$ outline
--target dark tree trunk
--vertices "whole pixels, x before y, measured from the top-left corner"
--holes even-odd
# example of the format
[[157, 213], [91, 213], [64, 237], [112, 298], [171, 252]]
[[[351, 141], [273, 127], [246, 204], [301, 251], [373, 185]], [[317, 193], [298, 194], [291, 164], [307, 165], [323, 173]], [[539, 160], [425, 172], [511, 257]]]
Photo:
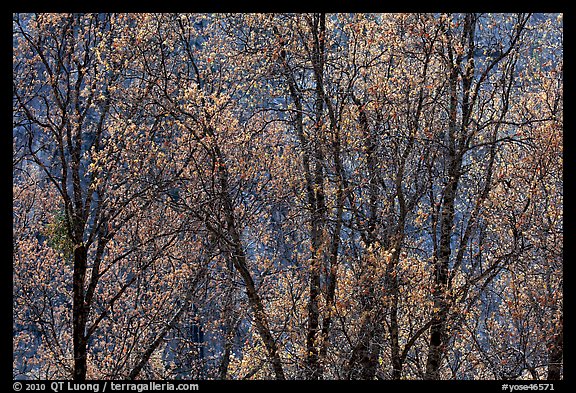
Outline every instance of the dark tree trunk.
[[225, 320], [224, 352], [220, 363], [218, 369], [218, 377], [223, 380], [227, 379], [228, 371], [234, 336], [235, 326], [235, 318], [233, 310], [233, 297], [230, 289], [226, 295], [224, 310]]
[[235, 244], [235, 255], [233, 259], [234, 265], [240, 274], [246, 286], [246, 293], [253, 312], [256, 326], [267, 350], [268, 356], [271, 362], [277, 380], [284, 380], [285, 378], [276, 343], [271, 333], [267, 318], [261, 299], [256, 290], [255, 285], [250, 273], [247, 268], [245, 254], [240, 244], [240, 237], [235, 229], [232, 234]]
[[558, 331], [553, 336], [549, 343], [548, 358], [548, 371], [547, 380], [560, 380], [562, 375], [561, 372], [563, 360], [563, 317], [561, 317], [559, 322]]
[[453, 65], [449, 78], [449, 89], [450, 97], [448, 135], [448, 153], [446, 158], [448, 181], [444, 188], [444, 195], [440, 220], [440, 234], [438, 255], [434, 255], [434, 283], [432, 321], [430, 329], [429, 345], [425, 375], [425, 379], [438, 380], [441, 361], [446, 345], [446, 327], [448, 315], [446, 293], [448, 289], [448, 269], [451, 256], [451, 242], [455, 210], [455, 203], [458, 187], [461, 163], [461, 157], [457, 151], [456, 134], [457, 110], [458, 106], [457, 99], [458, 65]]
[[314, 106], [316, 135], [314, 146], [314, 198], [309, 202], [316, 202], [312, 207], [311, 221], [312, 229], [311, 237], [312, 247], [312, 254], [309, 282], [308, 317], [308, 325], [306, 341], [307, 357], [307, 366], [306, 370], [307, 379], [320, 379], [321, 373], [319, 361], [320, 321], [319, 299], [321, 292], [321, 268], [323, 260], [322, 245], [324, 241], [326, 214], [326, 206], [324, 190], [324, 154], [322, 146], [321, 127], [323, 120], [324, 102], [323, 95], [324, 89], [323, 82], [324, 60], [325, 14], [316, 14], [310, 24], [313, 32], [313, 52], [311, 58], [315, 81], [315, 102]]
[[[361, 326], [359, 340], [353, 350], [347, 366], [347, 378], [353, 380], [371, 380], [375, 377], [378, 364], [378, 359], [380, 352], [379, 344], [383, 331], [382, 326], [379, 321], [374, 320], [368, 315], [364, 320]], [[373, 307], [370, 307], [371, 315], [375, 314]]]
[[434, 284], [432, 320], [430, 332], [428, 355], [426, 367], [425, 379], [439, 379], [439, 370], [442, 357], [446, 348], [447, 335], [446, 334], [446, 327], [448, 319], [448, 309], [449, 305], [447, 301], [446, 294], [448, 290], [448, 270], [451, 253], [451, 247], [452, 227], [454, 218], [455, 200], [459, 175], [459, 159], [455, 157], [450, 172], [450, 179], [445, 189], [444, 202], [442, 207], [440, 237], [439, 255], [435, 258], [434, 273]]
[[[379, 195], [378, 194], [378, 167], [376, 153], [375, 135], [371, 132], [366, 112], [361, 101], [352, 94], [351, 97], [359, 111], [359, 123], [362, 133], [363, 150], [365, 154], [368, 176], [368, 208], [366, 224], [359, 224], [359, 227], [364, 226], [361, 236], [368, 249], [376, 240], [376, 227]], [[377, 321], [369, 318], [362, 323], [360, 330], [359, 340], [348, 363], [348, 379], [354, 379], [369, 380], [374, 379], [378, 365], [378, 359], [380, 352], [380, 347], [375, 344], [380, 341], [383, 331], [381, 327], [383, 322], [379, 317]], [[374, 311], [377, 306], [374, 291], [374, 284], [368, 277], [365, 281], [368, 293], [364, 298], [364, 311], [372, 315], [379, 314]], [[351, 206], [355, 203], [351, 200]]]
[[[254, 314], [254, 319], [257, 330], [262, 339], [266, 349], [269, 360], [272, 364], [276, 379], [281, 380], [285, 379], [283, 370], [276, 343], [270, 329], [267, 317], [260, 297], [255, 286], [252, 276], [247, 266], [247, 261], [240, 234], [234, 214], [234, 209], [230, 193], [229, 178], [226, 165], [221, 152], [218, 146], [214, 145], [215, 158], [219, 163], [219, 179], [220, 183], [222, 200], [226, 222], [226, 231], [231, 238], [232, 248], [232, 260], [234, 267], [240, 275], [246, 287], [246, 294], [250, 305]], [[213, 130], [209, 130], [209, 134], [213, 134]]]
[[[399, 339], [398, 305], [399, 297], [399, 292], [398, 283], [396, 275], [389, 274], [388, 276], [390, 281], [389, 288], [392, 296], [391, 303], [389, 307], [390, 319], [390, 325], [389, 329], [391, 349], [391, 357], [393, 369], [392, 372], [392, 379], [397, 380], [401, 379], [402, 365], [401, 353]], [[392, 257], [394, 267], [397, 265], [399, 256], [399, 247], [396, 247]]]
[[86, 272], [87, 258], [87, 254], [84, 245], [76, 245], [74, 249], [73, 293], [73, 342], [74, 360], [73, 379], [77, 381], [82, 381], [86, 379], [87, 367], [87, 340], [85, 334], [87, 319], [87, 310], [84, 300], [84, 284]]

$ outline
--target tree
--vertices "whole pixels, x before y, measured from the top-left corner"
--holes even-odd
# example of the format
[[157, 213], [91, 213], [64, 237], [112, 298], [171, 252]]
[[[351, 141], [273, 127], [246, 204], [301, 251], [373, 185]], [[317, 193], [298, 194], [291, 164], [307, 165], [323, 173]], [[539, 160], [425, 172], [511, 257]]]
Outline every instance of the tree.
[[[126, 68], [136, 57], [138, 45], [147, 46], [140, 34], [138, 18], [122, 15], [39, 14], [35, 15], [14, 15], [14, 31], [16, 42], [14, 57], [14, 116], [15, 138], [21, 166], [41, 175], [41, 182], [49, 191], [38, 194], [42, 199], [51, 196], [52, 207], [38, 206], [49, 221], [45, 226], [22, 228], [30, 236], [40, 236], [38, 247], [27, 251], [36, 253], [51, 248], [41, 270], [49, 284], [53, 279], [57, 287], [48, 286], [43, 296], [56, 299], [38, 309], [26, 311], [34, 326], [39, 326], [41, 345], [50, 345], [50, 352], [64, 365], [58, 376], [72, 375], [77, 381], [94, 376], [87, 366], [94, 362], [104, 375], [110, 366], [111, 378], [123, 373], [117, 368], [125, 357], [110, 359], [101, 357], [102, 344], [126, 352], [124, 345], [117, 342], [101, 344], [108, 339], [101, 328], [112, 329], [116, 312], [124, 301], [138, 306], [140, 300], [130, 296], [142, 296], [141, 290], [150, 283], [148, 273], [162, 258], [178, 237], [178, 221], [174, 227], [157, 225], [174, 214], [152, 197], [162, 174], [161, 170], [141, 171], [157, 166], [159, 146], [149, 139], [159, 124], [150, 122], [150, 114], [141, 111], [149, 98], [146, 81], [138, 78], [137, 67]], [[35, 254], [17, 254], [16, 273], [25, 281], [14, 280], [26, 288], [27, 261], [39, 259]], [[62, 312], [63, 320], [55, 325], [53, 312]], [[149, 317], [132, 308], [132, 316]], [[142, 332], [136, 334], [123, 330], [136, 340]], [[69, 334], [72, 341], [71, 349], [66, 342]], [[73, 311], [68, 320], [67, 307]], [[133, 345], [146, 345], [134, 340]], [[52, 279], [51, 271], [59, 272]], [[22, 325], [26, 331], [29, 322]]]

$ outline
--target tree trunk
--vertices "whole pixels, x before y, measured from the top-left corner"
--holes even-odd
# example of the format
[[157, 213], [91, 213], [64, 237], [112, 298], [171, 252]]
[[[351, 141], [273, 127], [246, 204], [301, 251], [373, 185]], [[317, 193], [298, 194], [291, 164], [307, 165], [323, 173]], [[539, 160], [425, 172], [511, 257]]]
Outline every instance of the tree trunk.
[[226, 295], [224, 310], [225, 319], [224, 352], [220, 363], [218, 369], [218, 378], [222, 380], [227, 379], [228, 370], [232, 348], [234, 335], [235, 326], [234, 325], [233, 304], [232, 288], [230, 288]]
[[458, 109], [457, 94], [458, 73], [459, 67], [453, 64], [449, 78], [449, 89], [450, 97], [448, 135], [448, 153], [446, 163], [448, 167], [448, 181], [444, 188], [444, 195], [440, 223], [440, 241], [438, 255], [434, 255], [434, 269], [433, 306], [425, 378], [435, 380], [439, 379], [439, 372], [441, 361], [446, 345], [446, 327], [448, 315], [448, 305], [446, 299], [446, 293], [448, 289], [448, 270], [451, 254], [452, 225], [454, 221], [455, 203], [460, 175], [461, 157], [457, 151], [456, 138], [457, 107]]
[[75, 245], [74, 252], [73, 289], [73, 342], [74, 360], [73, 379], [76, 381], [85, 381], [87, 372], [87, 342], [85, 334], [87, 319], [87, 308], [84, 301], [84, 282], [86, 273], [87, 257], [87, 253], [83, 244]]
[[324, 236], [326, 216], [326, 206], [324, 190], [324, 155], [322, 147], [322, 129], [324, 104], [323, 93], [324, 89], [323, 82], [324, 56], [325, 14], [316, 14], [310, 24], [313, 32], [313, 52], [311, 56], [311, 60], [314, 72], [315, 86], [315, 101], [314, 105], [316, 137], [314, 141], [314, 162], [315, 166], [314, 175], [314, 198], [315, 204], [311, 206], [312, 210], [311, 219], [312, 231], [311, 235], [312, 249], [312, 256], [310, 268], [308, 310], [308, 325], [306, 341], [307, 356], [306, 361], [307, 365], [306, 372], [308, 379], [320, 379], [321, 375], [318, 346], [320, 339], [320, 328], [319, 324], [320, 316], [319, 303], [321, 276], [321, 268], [323, 260], [322, 244], [324, 243]]
[[[247, 259], [242, 244], [241, 238], [234, 215], [234, 209], [229, 190], [229, 184], [227, 168], [223, 159], [223, 156], [218, 146], [214, 145], [215, 158], [219, 161], [219, 178], [221, 189], [222, 199], [226, 221], [226, 230], [231, 238], [232, 244], [232, 260], [234, 267], [239, 273], [246, 287], [246, 293], [251, 307], [254, 314], [254, 318], [257, 330], [262, 339], [267, 351], [268, 357], [272, 365], [277, 380], [284, 380], [285, 378], [276, 343], [271, 333], [267, 317], [260, 297], [257, 291], [252, 277], [247, 265]], [[214, 134], [211, 130], [209, 134]]]
[[362, 324], [360, 332], [360, 340], [354, 348], [348, 364], [347, 378], [353, 380], [370, 380], [374, 379], [378, 363], [379, 349], [377, 342], [381, 334], [381, 330], [378, 324], [374, 324], [370, 317], [367, 317]]
[[[389, 305], [390, 319], [390, 329], [389, 327], [391, 350], [391, 357], [393, 369], [392, 372], [392, 379], [397, 380], [401, 379], [402, 365], [401, 353], [399, 339], [398, 305], [399, 297], [399, 291], [397, 278], [395, 274], [393, 275], [389, 274], [389, 289], [392, 297], [390, 307]], [[394, 267], [397, 265], [399, 256], [399, 247], [397, 247], [393, 254], [392, 259]]]
[[233, 259], [234, 265], [240, 274], [246, 286], [246, 293], [253, 312], [257, 329], [263, 341], [268, 353], [268, 356], [272, 364], [273, 369], [278, 380], [284, 380], [285, 378], [276, 343], [271, 333], [263, 305], [260, 297], [257, 292], [251, 275], [246, 266], [246, 259], [244, 251], [239, 243], [240, 239], [237, 231], [233, 230], [233, 237], [235, 244], [235, 255]]
[[442, 208], [439, 255], [435, 258], [434, 273], [434, 284], [432, 322], [430, 332], [428, 355], [426, 369], [425, 378], [434, 380], [439, 379], [439, 370], [442, 357], [446, 348], [447, 335], [446, 334], [446, 328], [448, 316], [448, 305], [446, 295], [448, 289], [448, 270], [451, 253], [451, 248], [452, 226], [454, 218], [454, 207], [458, 181], [459, 165], [452, 165], [452, 170], [450, 170], [450, 178], [445, 191], [444, 200], [444, 204]]
[[549, 345], [548, 356], [548, 371], [547, 380], [561, 380], [561, 371], [563, 359], [563, 318], [561, 315], [559, 322], [558, 331], [554, 335], [550, 341]]

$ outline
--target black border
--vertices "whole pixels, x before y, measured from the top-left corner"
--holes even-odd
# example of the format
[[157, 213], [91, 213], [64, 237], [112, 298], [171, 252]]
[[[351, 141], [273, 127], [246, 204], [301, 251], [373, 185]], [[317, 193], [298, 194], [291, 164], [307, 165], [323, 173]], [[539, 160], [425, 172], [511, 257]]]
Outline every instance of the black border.
[[[447, 11], [458, 12], [469, 11], [512, 12], [523, 11], [564, 13], [564, 43], [572, 31], [573, 15], [565, 10], [567, 5], [539, 2], [536, 8], [523, 4], [513, 3], [492, 5], [483, 3], [457, 2], [427, 3], [379, 0], [334, 0], [328, 3], [283, 1], [276, 0], [258, 1], [237, 0], [233, 3], [225, 0], [192, 2], [181, 1], [171, 5], [164, 2], [141, 4], [127, 2], [122, 4], [116, 3], [113, 11], [150, 12], [285, 12], [438, 12]], [[227, 389], [270, 391], [277, 388], [295, 390], [306, 389], [344, 389], [353, 391], [388, 390], [394, 392], [407, 389], [452, 391], [462, 393], [470, 389], [488, 392], [503, 391], [502, 385], [528, 385], [525, 391], [532, 391], [533, 381], [501, 381], [485, 380], [465, 381], [461, 380], [435, 381], [414, 380], [388, 381], [308, 381], [298, 380], [280, 381], [268, 380], [246, 381], [168, 381], [175, 385], [197, 383], [200, 391]], [[46, 1], [34, 4], [26, 2], [11, 4], [12, 12], [38, 12], [101, 11], [110, 7], [98, 2], [89, 4], [80, 2], [65, 4]], [[564, 379], [560, 381], [534, 381], [538, 384], [553, 383], [554, 391], [566, 391], [572, 384], [572, 375], [570, 371], [572, 351], [571, 321], [569, 317], [564, 319]], [[6, 333], [2, 348], [3, 361], [1, 386], [5, 386], [12, 391], [16, 391], [12, 377], [12, 334]], [[574, 294], [571, 290], [571, 260], [572, 243], [570, 238], [564, 240], [564, 283], [564, 310], [570, 310]], [[0, 295], [8, 316], [13, 320], [12, 295], [12, 255], [7, 255], [2, 268], [7, 270], [4, 277], [11, 277], [0, 288]], [[11, 185], [5, 184], [9, 193], [2, 193], [2, 206], [0, 220], [12, 240], [12, 208], [13, 198]], [[574, 158], [570, 139], [574, 138], [571, 116], [566, 116], [564, 131], [564, 157]], [[573, 86], [573, 78], [570, 72], [570, 50], [564, 50], [564, 78], [564, 88]], [[1, 155], [4, 162], [1, 168], [7, 172], [11, 168], [12, 144], [7, 137], [2, 147], [8, 151]], [[11, 46], [12, 13], [6, 13], [6, 53], [12, 53]], [[564, 182], [570, 184], [574, 167], [564, 159], [563, 175]], [[25, 392], [28, 385], [43, 383], [49, 392], [51, 383], [60, 381], [37, 380], [33, 381], [19, 381]], [[570, 209], [564, 209], [564, 231], [571, 234], [571, 228]], [[8, 69], [4, 75], [7, 87], [12, 85], [11, 73]], [[564, 94], [566, 108], [570, 109], [570, 94]], [[99, 392], [103, 391], [104, 381], [86, 381], [99, 384]], [[7, 173], [2, 178], [6, 183], [13, 177]], [[11, 253], [12, 241], [4, 250], [6, 254]], [[11, 111], [11, 105], [6, 101], [5, 106], [7, 112]], [[6, 113], [6, 120], [11, 119], [11, 113]], [[4, 324], [12, 329], [12, 322]], [[134, 392], [127, 387], [123, 392]], [[125, 385], [129, 382], [113, 381]], [[106, 392], [112, 392], [109, 384]], [[146, 380], [133, 383], [151, 382]], [[155, 381], [162, 384], [167, 381]]]

